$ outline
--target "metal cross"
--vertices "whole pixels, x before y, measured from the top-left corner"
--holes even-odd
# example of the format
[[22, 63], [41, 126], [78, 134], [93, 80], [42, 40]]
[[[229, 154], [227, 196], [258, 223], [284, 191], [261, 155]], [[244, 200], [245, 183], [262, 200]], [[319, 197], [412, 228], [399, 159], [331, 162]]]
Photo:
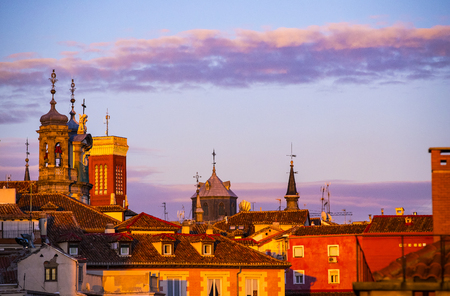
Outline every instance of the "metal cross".
[[216, 163], [215, 160], [215, 155], [216, 157], [215, 149], [213, 149], [213, 154], [212, 152], [213, 158], [213, 165], [214, 167]]
[[30, 153], [28, 151], [29, 142], [28, 141], [28, 137], [25, 144], [26, 146], [26, 154], [28, 159], [28, 155], [30, 155]]
[[83, 99], [83, 104], [81, 105], [83, 108], [83, 114], [85, 114], [85, 108], [87, 108], [85, 104], [85, 99]]
[[293, 151], [292, 142], [291, 145], [291, 154], [286, 156], [290, 156], [291, 158], [292, 161], [294, 156], [295, 158], [296, 156], [297, 155], [293, 155]]

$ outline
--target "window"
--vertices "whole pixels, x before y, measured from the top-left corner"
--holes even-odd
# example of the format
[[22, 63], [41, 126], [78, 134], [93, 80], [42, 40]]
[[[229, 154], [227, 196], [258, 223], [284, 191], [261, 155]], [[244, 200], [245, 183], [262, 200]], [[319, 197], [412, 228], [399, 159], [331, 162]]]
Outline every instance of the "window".
[[328, 282], [329, 284], [333, 284], [340, 283], [339, 269], [329, 269], [328, 272]]
[[78, 244], [72, 244], [74, 243], [70, 244], [69, 245], [69, 254], [72, 255], [78, 255]]
[[294, 270], [293, 275], [293, 283], [296, 284], [304, 284], [305, 282], [304, 270]]
[[328, 255], [329, 257], [334, 256], [332, 257], [336, 256], [339, 256], [339, 245], [328, 245]]
[[304, 246], [294, 246], [293, 249], [293, 257], [300, 258], [304, 257]]
[[210, 296], [218, 296], [222, 295], [221, 290], [221, 280], [219, 279], [208, 279], [207, 283], [208, 285], [207, 295]]
[[179, 278], [170, 278], [167, 280], [168, 284], [168, 289], [167, 296], [180, 296], [181, 294], [181, 279]]
[[79, 267], [79, 272], [78, 279], [81, 284], [83, 281], [83, 264], [80, 264]]
[[203, 247], [203, 255], [210, 255], [212, 254], [211, 249], [212, 251], [212, 247], [211, 244], [204, 244]]
[[46, 267], [45, 270], [45, 281], [57, 281], [57, 268], [55, 267]]
[[172, 253], [172, 245], [170, 244], [164, 244], [163, 247], [163, 255], [171, 255]]
[[204, 216], [208, 216], [208, 205], [205, 201], [205, 203], [203, 203], [203, 207], [202, 208], [204, 212]]
[[55, 166], [58, 167], [62, 166], [62, 150], [59, 142], [55, 146]]
[[223, 203], [220, 203], [219, 206], [219, 215], [223, 216], [224, 214], [225, 216], [225, 207]]
[[245, 295], [248, 296], [258, 296], [258, 290], [259, 292], [258, 285], [258, 280], [256, 279], [246, 279], [246, 284], [245, 291], [246, 291]]
[[121, 244], [120, 247], [120, 255], [130, 255], [130, 245], [128, 244]]

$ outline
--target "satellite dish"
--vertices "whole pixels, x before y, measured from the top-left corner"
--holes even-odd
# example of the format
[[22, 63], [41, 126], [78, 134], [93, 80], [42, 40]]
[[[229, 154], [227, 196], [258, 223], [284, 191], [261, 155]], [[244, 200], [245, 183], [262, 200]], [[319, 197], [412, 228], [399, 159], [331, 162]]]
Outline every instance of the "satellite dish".
[[332, 218], [330, 214], [327, 214], [328, 220], [327, 221], [331, 222], [332, 220]]
[[323, 211], [321, 214], [321, 217], [322, 221], [327, 221], [327, 213]]

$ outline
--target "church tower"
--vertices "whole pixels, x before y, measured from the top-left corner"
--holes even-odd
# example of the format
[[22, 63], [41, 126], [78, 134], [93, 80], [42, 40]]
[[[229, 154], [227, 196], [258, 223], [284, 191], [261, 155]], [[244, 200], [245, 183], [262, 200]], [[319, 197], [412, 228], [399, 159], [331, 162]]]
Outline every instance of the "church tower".
[[[50, 111], [40, 118], [41, 126], [37, 132], [39, 135], [39, 175], [38, 184], [40, 192], [55, 193], [62, 193], [87, 203], [89, 202], [89, 190], [91, 186], [88, 182], [87, 169], [87, 153], [93, 143], [90, 134], [86, 134], [85, 122], [87, 121], [87, 115], [83, 114], [82, 121], [82, 126], [77, 131], [77, 135], [70, 130], [67, 116], [60, 114], [55, 108], [56, 103], [54, 96], [56, 92], [55, 87], [57, 81], [54, 69], [50, 79], [52, 86], [51, 92], [52, 96]], [[74, 90], [74, 82], [71, 89]]]
[[299, 210], [298, 204], [299, 194], [297, 191], [296, 186], [295, 178], [294, 174], [295, 174], [293, 167], [294, 167], [292, 158], [295, 155], [291, 155], [290, 173], [289, 178], [287, 190], [286, 194], [284, 198], [286, 199], [287, 205], [285, 210]]
[[114, 205], [119, 205], [125, 208], [128, 208], [127, 191], [127, 181], [126, 158], [128, 149], [127, 138], [115, 136], [108, 136], [108, 122], [110, 117], [107, 113], [106, 118], [107, 129], [106, 136], [93, 138], [93, 147], [90, 152], [90, 163], [89, 170], [90, 181], [93, 185], [93, 190], [91, 190], [91, 205], [95, 206]]
[[200, 203], [203, 210], [203, 221], [216, 221], [222, 219], [226, 216], [231, 216], [236, 214], [237, 204], [237, 197], [234, 192], [230, 188], [231, 184], [230, 181], [222, 182], [216, 174], [215, 161], [215, 152], [213, 149], [213, 169], [212, 176], [204, 183], [201, 182], [198, 184], [199, 188], [199, 193], [195, 193], [191, 196], [193, 219], [197, 219], [196, 212], [198, 202], [197, 194], [199, 197]]

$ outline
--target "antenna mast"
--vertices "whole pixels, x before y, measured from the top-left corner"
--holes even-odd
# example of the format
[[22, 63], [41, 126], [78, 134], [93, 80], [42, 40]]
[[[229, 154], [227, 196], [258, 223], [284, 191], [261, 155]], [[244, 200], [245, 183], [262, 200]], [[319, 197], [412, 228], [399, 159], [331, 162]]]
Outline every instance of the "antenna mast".
[[108, 108], [106, 112], [106, 118], [105, 116], [106, 122], [105, 120], [106, 128], [106, 133], [105, 131], [106, 136], [109, 136], [109, 121], [110, 117], [108, 112]]
[[162, 206], [164, 209], [164, 220], [166, 220], [167, 222], [168, 216], [168, 212], [166, 210], [166, 202], [161, 203], [164, 205]]

